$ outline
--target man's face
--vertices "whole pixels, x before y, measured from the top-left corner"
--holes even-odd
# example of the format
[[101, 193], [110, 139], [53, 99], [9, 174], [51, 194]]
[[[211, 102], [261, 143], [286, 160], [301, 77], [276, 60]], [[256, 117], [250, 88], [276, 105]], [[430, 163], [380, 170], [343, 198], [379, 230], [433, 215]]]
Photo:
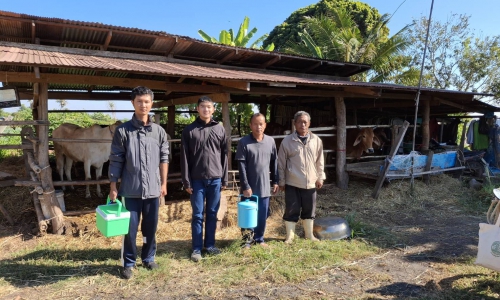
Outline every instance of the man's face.
[[153, 102], [150, 95], [148, 94], [144, 94], [146, 95], [137, 95], [133, 101], [132, 102], [136, 114], [139, 115], [145, 115], [149, 114], [153, 104]]
[[197, 110], [200, 116], [200, 118], [206, 120], [211, 118], [213, 114], [215, 108], [212, 102], [202, 102], [197, 106]]
[[298, 118], [297, 119], [294, 123], [296, 130], [299, 134], [300, 135], [302, 135], [307, 134], [310, 123], [309, 118], [305, 115], [303, 115]]
[[258, 116], [251, 119], [250, 128], [253, 134], [259, 136], [264, 134], [264, 131], [266, 127], [266, 123], [264, 117], [262, 116]]

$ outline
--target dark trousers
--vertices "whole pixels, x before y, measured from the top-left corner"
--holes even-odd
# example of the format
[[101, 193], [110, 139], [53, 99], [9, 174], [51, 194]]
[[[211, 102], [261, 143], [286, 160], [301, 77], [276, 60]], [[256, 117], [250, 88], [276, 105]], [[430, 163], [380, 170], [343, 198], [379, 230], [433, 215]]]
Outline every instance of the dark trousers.
[[269, 204], [270, 198], [268, 197], [258, 198], [257, 226], [254, 228], [242, 229], [243, 234], [248, 230], [252, 231], [253, 239], [256, 243], [264, 243], [264, 235], [266, 227], [266, 221], [270, 214], [269, 208]]
[[316, 201], [316, 188], [308, 189], [303, 189], [288, 185], [285, 185], [285, 210], [283, 218], [285, 221], [294, 222], [299, 222], [299, 217], [302, 219], [315, 219]]
[[143, 238], [143, 242], [141, 254], [142, 263], [153, 262], [156, 254], [156, 235], [158, 220], [159, 202], [159, 198], [142, 199], [138, 198], [125, 198], [123, 205], [126, 209], [130, 211], [130, 216], [129, 233], [124, 236], [122, 250], [122, 263], [123, 267], [132, 267], [136, 264], [137, 250], [136, 240], [137, 236], [139, 223], [142, 215], [141, 229]]
[[[192, 209], [192, 250], [202, 250], [203, 247], [210, 248], [215, 246], [215, 236], [217, 221], [217, 215], [220, 205], [221, 179], [214, 179], [192, 180], [192, 187], [193, 191], [190, 197]], [[205, 239], [203, 239], [203, 230], [204, 212], [206, 216], [205, 229]]]

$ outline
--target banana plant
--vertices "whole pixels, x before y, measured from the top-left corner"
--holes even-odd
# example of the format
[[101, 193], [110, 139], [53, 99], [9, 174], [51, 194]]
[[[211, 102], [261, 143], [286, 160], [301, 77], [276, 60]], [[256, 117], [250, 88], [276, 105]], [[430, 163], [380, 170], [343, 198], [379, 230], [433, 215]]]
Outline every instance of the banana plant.
[[[215, 37], [212, 37], [206, 33], [202, 29], [198, 30], [199, 35], [207, 42], [216, 43], [233, 46], [243, 47], [247, 47], [247, 45], [257, 31], [257, 29], [255, 26], [252, 30], [248, 31], [250, 19], [246, 16], [240, 26], [238, 31], [235, 37], [232, 29], [227, 30], [222, 30], [219, 35], [218, 41]], [[263, 40], [267, 38], [268, 34], [265, 34], [259, 38], [251, 44], [249, 48], [270, 51], [274, 51], [274, 44], [271, 44], [264, 49], [260, 45]]]

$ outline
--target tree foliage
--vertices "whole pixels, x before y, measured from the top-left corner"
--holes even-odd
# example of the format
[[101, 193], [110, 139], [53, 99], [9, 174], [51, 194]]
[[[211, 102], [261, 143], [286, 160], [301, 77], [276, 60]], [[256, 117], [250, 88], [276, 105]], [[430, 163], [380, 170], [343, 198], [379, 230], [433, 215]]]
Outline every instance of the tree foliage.
[[373, 68], [366, 74], [356, 75], [357, 80], [367, 80], [379, 82], [386, 81], [403, 81], [406, 76], [416, 76], [416, 72], [401, 72], [401, 63], [409, 62], [402, 57], [402, 53], [408, 45], [408, 40], [405, 35], [406, 27], [391, 37], [381, 39], [390, 18], [387, 14], [382, 16], [363, 34], [357, 26], [354, 18], [344, 7], [338, 6], [328, 10], [326, 14], [315, 17], [304, 17], [303, 31], [298, 33], [300, 39], [300, 43], [289, 42], [284, 50], [286, 52], [326, 59], [358, 63], [370, 64]]
[[[453, 14], [446, 22], [432, 21], [429, 33], [428, 47], [425, 61], [422, 86], [444, 89], [454, 89], [462, 91], [470, 91], [495, 94], [497, 99], [500, 97], [500, 36], [488, 37], [476, 36], [469, 27], [470, 16]], [[423, 17], [414, 21], [409, 31], [411, 46], [407, 53], [412, 59], [411, 64], [420, 67], [425, 43], [425, 39], [428, 22], [427, 18]]]
[[[301, 42], [299, 33], [302, 33], [305, 27], [304, 21], [306, 17], [319, 17], [325, 15], [334, 8], [341, 7], [350, 13], [354, 21], [362, 36], [366, 36], [375, 24], [380, 20], [381, 16], [377, 9], [373, 8], [366, 4], [361, 2], [348, 0], [320, 0], [317, 4], [313, 4], [303, 8], [299, 9], [291, 14], [283, 23], [275, 27], [263, 42], [263, 47], [266, 47], [272, 43], [274, 43], [276, 49], [279, 51], [289, 43], [293, 43], [297, 44]], [[389, 34], [389, 30], [385, 25], [380, 32], [379, 40], [384, 41]]]
[[268, 34], [265, 34], [257, 39], [249, 46], [247, 45], [257, 31], [258, 30], [255, 26], [252, 30], [248, 31], [250, 19], [246, 16], [240, 26], [238, 31], [235, 36], [232, 29], [220, 31], [219, 39], [212, 37], [206, 33], [202, 29], [198, 30], [199, 35], [206, 41], [209, 42], [216, 43], [233, 46], [246, 47], [256, 49], [261, 49], [269, 51], [274, 51], [274, 44], [270, 43], [263, 49], [260, 45], [268, 36]]

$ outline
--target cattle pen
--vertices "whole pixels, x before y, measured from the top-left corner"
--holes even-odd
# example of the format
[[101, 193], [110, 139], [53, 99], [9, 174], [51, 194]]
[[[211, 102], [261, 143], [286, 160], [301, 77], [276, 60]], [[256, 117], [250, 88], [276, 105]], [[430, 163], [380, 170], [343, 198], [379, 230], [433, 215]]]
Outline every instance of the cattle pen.
[[[81, 141], [76, 139], [55, 140], [49, 136], [48, 99], [59, 99], [92, 101], [129, 101], [131, 89], [141, 84], [150, 88], [155, 92], [155, 114], [167, 114], [167, 131], [175, 144], [181, 140], [175, 134], [175, 113], [187, 113], [178, 106], [195, 103], [201, 95], [207, 95], [220, 105], [223, 125], [226, 130], [228, 141], [237, 142], [238, 137], [231, 137], [235, 121], [231, 122], [229, 108], [234, 103], [253, 103], [262, 114], [271, 116], [269, 120], [291, 130], [293, 114], [301, 109], [311, 114], [311, 127], [332, 133], [320, 133], [323, 138], [334, 137], [335, 149], [346, 149], [346, 133], [349, 128], [377, 126], [391, 128], [396, 133], [398, 127], [388, 121], [373, 122], [375, 116], [386, 120], [411, 116], [414, 110], [416, 88], [402, 85], [352, 81], [351, 77], [369, 70], [370, 65], [334, 61], [209, 43], [194, 39], [162, 32], [77, 21], [50, 18], [0, 11], [0, 78], [4, 86], [14, 88], [22, 100], [32, 100], [32, 121], [3, 121], [6, 126], [26, 126], [21, 133], [23, 140], [22, 145], [0, 145], [0, 149], [23, 149], [26, 165], [26, 177], [6, 180], [0, 184], [34, 187], [33, 200], [38, 217], [40, 231], [46, 231], [50, 224], [53, 233], [62, 233], [64, 216], [55, 194], [55, 186], [98, 184], [108, 184], [108, 179], [80, 181], [53, 181], [49, 159], [49, 142], [110, 142], [98, 139]], [[420, 95], [422, 141], [421, 151], [429, 150], [430, 118], [446, 119], [455, 114], [497, 112], [499, 108], [476, 100], [485, 94], [423, 88]], [[347, 159], [345, 151], [337, 151], [334, 164], [336, 185], [344, 189], [348, 188]], [[232, 143], [228, 143], [229, 167], [234, 177], [231, 161]], [[178, 181], [179, 173], [171, 173], [168, 182]], [[48, 212], [48, 217], [42, 216], [41, 207]], [[274, 137], [278, 139], [285, 137], [284, 132]], [[330, 123], [336, 126], [319, 126], [323, 123]], [[326, 154], [334, 149], [325, 149]]]

